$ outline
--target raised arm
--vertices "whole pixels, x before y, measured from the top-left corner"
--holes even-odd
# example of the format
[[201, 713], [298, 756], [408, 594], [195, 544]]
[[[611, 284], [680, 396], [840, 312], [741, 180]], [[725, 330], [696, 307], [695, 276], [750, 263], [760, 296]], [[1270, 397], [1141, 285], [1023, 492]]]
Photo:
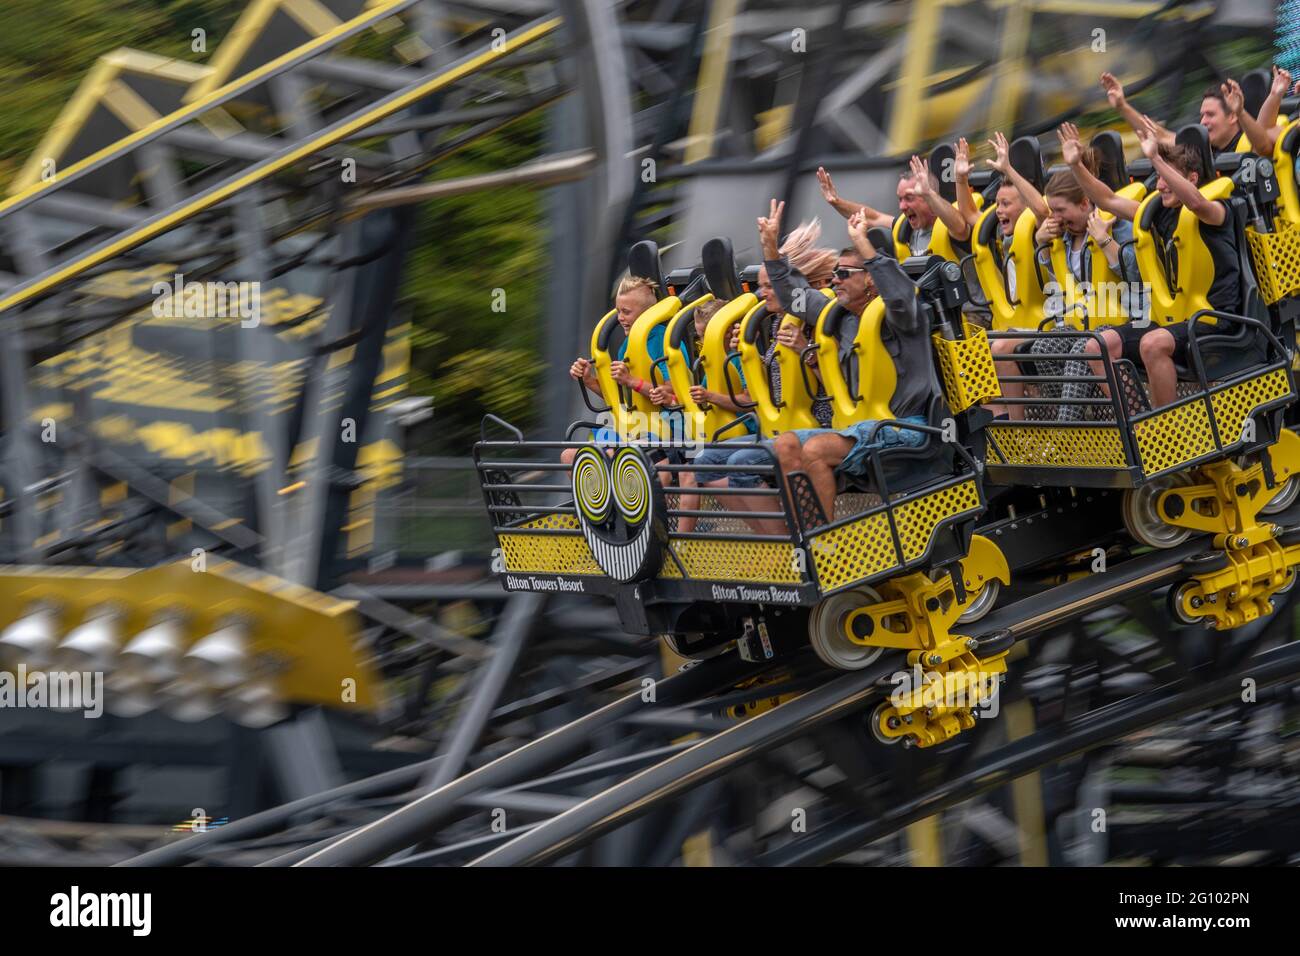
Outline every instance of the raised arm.
[[969, 228], [973, 228], [979, 217], [980, 213], [975, 204], [974, 195], [969, 183], [969, 177], [972, 167], [969, 156], [969, 144], [964, 136], [958, 140], [954, 170], [957, 189], [957, 209], [967, 223]]
[[1009, 158], [1009, 145], [1005, 136], [998, 131], [988, 143], [995, 150], [995, 159], [985, 161], [1006, 179], [1014, 185], [1028, 208], [1033, 212], [1036, 222], [1040, 223], [1050, 215], [1050, 209], [1040, 192], [1023, 176], [1016, 171]]
[[1213, 226], [1222, 226], [1227, 213], [1223, 204], [1206, 198], [1195, 185], [1160, 155], [1154, 123], [1138, 128], [1138, 135], [1143, 153], [1152, 163], [1153, 167], [1176, 197], [1204, 223]]
[[[1254, 151], [1259, 155], [1271, 157], [1281, 130], [1272, 123], [1266, 124], [1252, 116], [1244, 107], [1244, 95], [1237, 81], [1231, 79], [1222, 84], [1221, 89], [1230, 114], [1235, 117], [1240, 127], [1246, 134]], [[1277, 107], [1274, 103], [1273, 112], [1275, 122]], [[1289, 85], [1289, 75], [1282, 71], [1285, 76]], [[1261, 117], [1265, 116], [1265, 110], [1261, 108]], [[1265, 106], [1269, 103], [1266, 99]]]
[[1118, 195], [1092, 173], [1082, 161], [1082, 154], [1077, 127], [1070, 123], [1064, 123], [1057, 129], [1064, 159], [1085, 194], [1095, 206], [1116, 216], [1131, 221], [1135, 218], [1140, 204], [1135, 200]]
[[817, 179], [824, 199], [846, 220], [859, 211], [864, 212], [870, 221], [870, 227], [881, 226], [888, 228], [892, 227], [894, 217], [865, 204], [843, 199], [838, 194], [829, 173], [822, 166], [817, 169]]
[[885, 318], [889, 324], [903, 331], [911, 331], [916, 328], [919, 318], [915, 283], [907, 276], [895, 258], [879, 255], [867, 236], [867, 231], [870, 227], [860, 213], [849, 220], [848, 228], [851, 241], [863, 259], [876, 287], [886, 306]]
[[927, 162], [916, 155], [910, 159], [910, 167], [914, 182], [912, 193], [923, 198], [938, 218], [942, 220], [954, 240], [963, 242], [969, 238], [971, 227], [956, 207], [944, 199], [937, 191]]
[[[1101, 76], [1101, 84], [1111, 106], [1119, 113], [1135, 132], [1143, 122], [1144, 116], [1128, 103], [1122, 85], [1114, 75], [1105, 71]], [[1158, 138], [1158, 142], [1168, 147], [1174, 145], [1176, 136], [1174, 132], [1157, 123], [1156, 127]]]
[[1280, 108], [1282, 98], [1287, 95], [1291, 87], [1291, 74], [1286, 70], [1274, 65], [1272, 68], [1273, 78], [1269, 93], [1262, 105], [1257, 118], [1260, 125], [1266, 129], [1275, 127]]

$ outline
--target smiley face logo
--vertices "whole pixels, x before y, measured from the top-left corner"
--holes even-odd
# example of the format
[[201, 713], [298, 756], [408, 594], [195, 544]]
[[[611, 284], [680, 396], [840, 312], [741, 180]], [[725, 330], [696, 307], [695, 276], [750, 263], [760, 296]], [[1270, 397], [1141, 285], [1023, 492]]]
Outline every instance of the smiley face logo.
[[577, 452], [573, 463], [572, 486], [576, 508], [585, 538], [599, 567], [612, 578], [625, 583], [653, 576], [662, 564], [664, 540], [666, 536], [665, 511], [662, 490], [654, 479], [649, 461], [639, 449], [626, 446], [618, 449], [612, 459], [595, 446], [586, 446]]

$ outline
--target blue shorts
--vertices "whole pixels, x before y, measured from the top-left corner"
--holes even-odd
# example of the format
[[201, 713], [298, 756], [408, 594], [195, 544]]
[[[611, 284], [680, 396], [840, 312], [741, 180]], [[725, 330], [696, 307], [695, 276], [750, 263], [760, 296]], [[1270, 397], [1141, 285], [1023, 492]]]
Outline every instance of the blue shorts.
[[760, 475], [740, 472], [711, 472], [700, 470], [701, 466], [720, 465], [771, 465], [776, 461], [769, 442], [755, 442], [748, 435], [724, 439], [721, 444], [735, 443], [744, 445], [738, 448], [705, 448], [692, 460], [697, 469], [695, 473], [696, 480], [700, 485], [727, 479], [729, 487], [753, 488], [762, 486], [764, 482]]
[[[803, 445], [812, 436], [822, 434], [838, 434], [852, 440], [855, 444], [834, 471], [858, 477], [866, 477], [866, 467], [870, 453], [875, 450], [897, 446], [920, 447], [930, 436], [925, 432], [889, 426], [877, 427], [877, 421], [864, 421], [842, 429], [803, 429], [793, 430]], [[910, 416], [899, 420], [910, 424], [927, 425], [927, 419], [923, 416]]]

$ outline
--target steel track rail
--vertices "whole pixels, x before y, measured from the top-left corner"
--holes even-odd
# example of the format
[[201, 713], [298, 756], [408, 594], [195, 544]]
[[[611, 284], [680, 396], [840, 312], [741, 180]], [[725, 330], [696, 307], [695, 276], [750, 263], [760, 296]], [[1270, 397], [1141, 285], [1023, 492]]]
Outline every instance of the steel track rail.
[[1255, 656], [1229, 672], [1192, 687], [1186, 679], [1107, 707], [1060, 726], [1044, 729], [993, 752], [963, 774], [915, 794], [871, 820], [858, 822], [758, 856], [756, 865], [805, 866], [825, 864], [915, 822], [962, 802], [1007, 784], [1046, 765], [1106, 745], [1133, 732], [1212, 705], [1240, 698], [1242, 678], [1251, 677], [1260, 688], [1300, 676], [1300, 641]]
[[649, 708], [669, 708], [731, 684], [752, 672], [752, 666], [731, 654], [656, 682], [654, 700], [648, 702], [639, 689], [597, 710], [432, 791], [400, 809], [339, 839], [310, 848], [309, 856], [294, 855], [298, 866], [355, 866], [375, 863], [432, 835], [439, 823], [454, 813], [466, 797], [481, 790], [503, 788], [525, 776], [554, 766], [585, 748], [596, 732], [630, 715]]

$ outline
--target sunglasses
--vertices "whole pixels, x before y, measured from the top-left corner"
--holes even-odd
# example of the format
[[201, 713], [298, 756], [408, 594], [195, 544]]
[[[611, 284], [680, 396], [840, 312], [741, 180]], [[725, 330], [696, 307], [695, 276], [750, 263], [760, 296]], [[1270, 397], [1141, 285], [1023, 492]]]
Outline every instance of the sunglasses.
[[842, 280], [847, 280], [852, 274], [860, 272], [866, 272], [865, 268], [849, 267], [839, 267], [832, 271], [834, 276]]

